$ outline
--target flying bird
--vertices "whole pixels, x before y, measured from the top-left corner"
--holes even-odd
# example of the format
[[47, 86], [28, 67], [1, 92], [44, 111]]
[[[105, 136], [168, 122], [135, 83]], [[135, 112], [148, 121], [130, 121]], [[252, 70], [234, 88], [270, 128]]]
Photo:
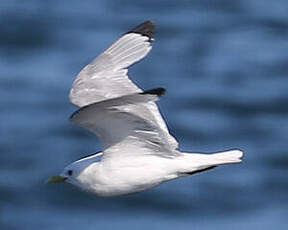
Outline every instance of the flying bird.
[[218, 165], [241, 162], [242, 152], [238, 149], [210, 154], [178, 152], [178, 143], [169, 132], [155, 102], [165, 92], [165, 88], [156, 88], [151, 90], [143, 91], [132, 82], [127, 75], [128, 67], [145, 57], [151, 49], [151, 45], [153, 41], [154, 25], [151, 21], [146, 21], [124, 34], [107, 49], [81, 70], [73, 84], [69, 96], [72, 103], [80, 108], [70, 116], [70, 120], [76, 124], [93, 132], [102, 142], [103, 152], [98, 153], [78, 160], [65, 167], [61, 174], [50, 178], [47, 182], [67, 182], [79, 187], [84, 190], [100, 196], [114, 196], [138, 192], [149, 189], [162, 183], [178, 178], [191, 175], [214, 168]]

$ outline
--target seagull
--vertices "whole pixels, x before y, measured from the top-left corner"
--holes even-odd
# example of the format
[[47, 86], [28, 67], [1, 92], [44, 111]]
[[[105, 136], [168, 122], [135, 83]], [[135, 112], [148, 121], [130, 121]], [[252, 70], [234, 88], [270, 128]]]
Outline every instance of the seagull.
[[174, 179], [191, 175], [215, 168], [219, 165], [240, 162], [243, 152], [237, 149], [209, 154], [179, 152], [178, 144], [174, 137], [170, 134], [155, 102], [165, 93], [165, 88], [159, 88], [143, 91], [130, 80], [127, 74], [129, 66], [145, 57], [151, 49], [151, 44], [154, 40], [153, 36], [155, 27], [152, 21], [146, 21], [124, 34], [107, 49], [81, 70], [74, 82], [69, 95], [70, 101], [80, 108], [70, 116], [70, 120], [81, 127], [86, 128], [97, 136], [102, 143], [103, 152], [94, 154], [76, 161], [65, 167], [61, 174], [50, 178], [47, 182], [67, 182], [81, 188], [83, 190], [99, 196], [116, 196], [144, 191], [160, 184]]

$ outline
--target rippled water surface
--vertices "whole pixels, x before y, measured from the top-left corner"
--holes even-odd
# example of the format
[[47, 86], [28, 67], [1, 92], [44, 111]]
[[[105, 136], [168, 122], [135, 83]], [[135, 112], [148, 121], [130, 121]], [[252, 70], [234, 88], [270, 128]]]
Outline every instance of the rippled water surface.
[[[0, 2], [0, 152], [0, 230], [57, 229], [189, 229], [286, 229], [288, 209], [288, 116], [288, 66], [288, 4], [286, 0], [270, 1], [266, 0], [212, 1], [208, 0], [180, 1], [147, 0], [127, 1], [114, 0], [98, 1], [35, 1], [11, 1], [5, 0]], [[44, 185], [44, 181], [50, 176], [61, 171], [64, 166], [86, 154], [100, 150], [100, 145], [92, 134], [69, 123], [68, 118], [75, 108], [69, 103], [68, 92], [74, 78], [79, 70], [120, 35], [146, 19], [152, 19], [157, 25], [156, 39], [152, 51], [147, 58], [130, 69], [130, 77], [145, 89], [163, 86], [169, 91], [158, 103], [172, 133], [178, 140], [182, 151], [210, 152], [239, 147], [246, 153], [243, 164], [223, 166], [209, 172], [167, 183], [148, 191], [133, 195], [111, 198], [100, 198], [82, 192], [68, 184]]]

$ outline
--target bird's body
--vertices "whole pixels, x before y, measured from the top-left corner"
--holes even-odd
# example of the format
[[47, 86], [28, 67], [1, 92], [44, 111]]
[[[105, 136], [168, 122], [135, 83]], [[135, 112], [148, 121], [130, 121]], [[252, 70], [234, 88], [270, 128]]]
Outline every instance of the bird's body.
[[71, 115], [71, 121], [87, 129], [96, 134], [103, 144], [103, 152], [79, 160], [67, 166], [60, 175], [50, 179], [51, 182], [66, 181], [94, 194], [101, 196], [112, 196], [133, 193], [148, 189], [167, 181], [210, 169], [222, 164], [241, 162], [242, 152], [238, 150], [231, 150], [213, 154], [183, 153], [177, 150], [178, 143], [170, 134], [155, 102], [166, 91], [162, 88], [143, 91], [130, 81], [127, 75], [127, 68], [144, 57], [150, 51], [153, 38], [154, 25], [149, 21], [143, 23], [121, 37], [91, 63], [82, 70], [77, 77], [70, 92], [70, 101], [81, 108]]
[[[80, 186], [91, 192], [101, 196], [107, 196], [120, 195], [137, 192], [151, 188], [163, 182], [176, 178], [177, 174], [175, 168], [176, 162], [171, 159], [154, 156], [145, 156], [138, 158], [132, 157], [117, 161], [112, 160], [96, 162], [92, 163], [87, 160], [88, 165], [77, 178], [77, 181], [81, 183]], [[89, 183], [86, 183], [87, 179]]]
[[[240, 162], [239, 157], [243, 154], [238, 150], [234, 150], [222, 153], [217, 153], [213, 155], [203, 154], [194, 154], [177, 152], [174, 157], [163, 157], [152, 154], [147, 154], [147, 152], [139, 157], [134, 157], [134, 156], [109, 160], [99, 160], [99, 157], [103, 156], [103, 152], [80, 160], [73, 163], [66, 168], [61, 176], [66, 177], [69, 170], [75, 170], [75, 179], [71, 178], [69, 182], [78, 186], [89, 192], [94, 193], [99, 196], [111, 196], [120, 195], [138, 192], [149, 189], [162, 183], [170, 180], [189, 175], [208, 168], [212, 165], [217, 165], [225, 163], [233, 163]], [[80, 171], [74, 169], [76, 168]]]

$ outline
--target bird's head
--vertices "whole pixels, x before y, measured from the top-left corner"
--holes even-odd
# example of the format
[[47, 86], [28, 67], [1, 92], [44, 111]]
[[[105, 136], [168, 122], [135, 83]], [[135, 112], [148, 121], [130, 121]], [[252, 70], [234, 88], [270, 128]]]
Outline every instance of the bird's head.
[[61, 174], [54, 176], [50, 177], [47, 182], [47, 183], [66, 182], [76, 185], [81, 187], [82, 182], [83, 184], [83, 180], [87, 175], [85, 174], [90, 174], [94, 167], [89, 167], [96, 164], [93, 164], [99, 161], [99, 156], [103, 155], [101, 154], [103, 153], [97, 153], [99, 154], [94, 154], [81, 159], [76, 161], [65, 167]]
[[76, 165], [72, 163], [73, 164], [69, 165], [65, 168], [64, 169], [61, 174], [54, 176], [50, 177], [47, 182], [48, 183], [65, 182], [70, 182], [70, 183], [76, 179], [80, 172], [79, 167]]

